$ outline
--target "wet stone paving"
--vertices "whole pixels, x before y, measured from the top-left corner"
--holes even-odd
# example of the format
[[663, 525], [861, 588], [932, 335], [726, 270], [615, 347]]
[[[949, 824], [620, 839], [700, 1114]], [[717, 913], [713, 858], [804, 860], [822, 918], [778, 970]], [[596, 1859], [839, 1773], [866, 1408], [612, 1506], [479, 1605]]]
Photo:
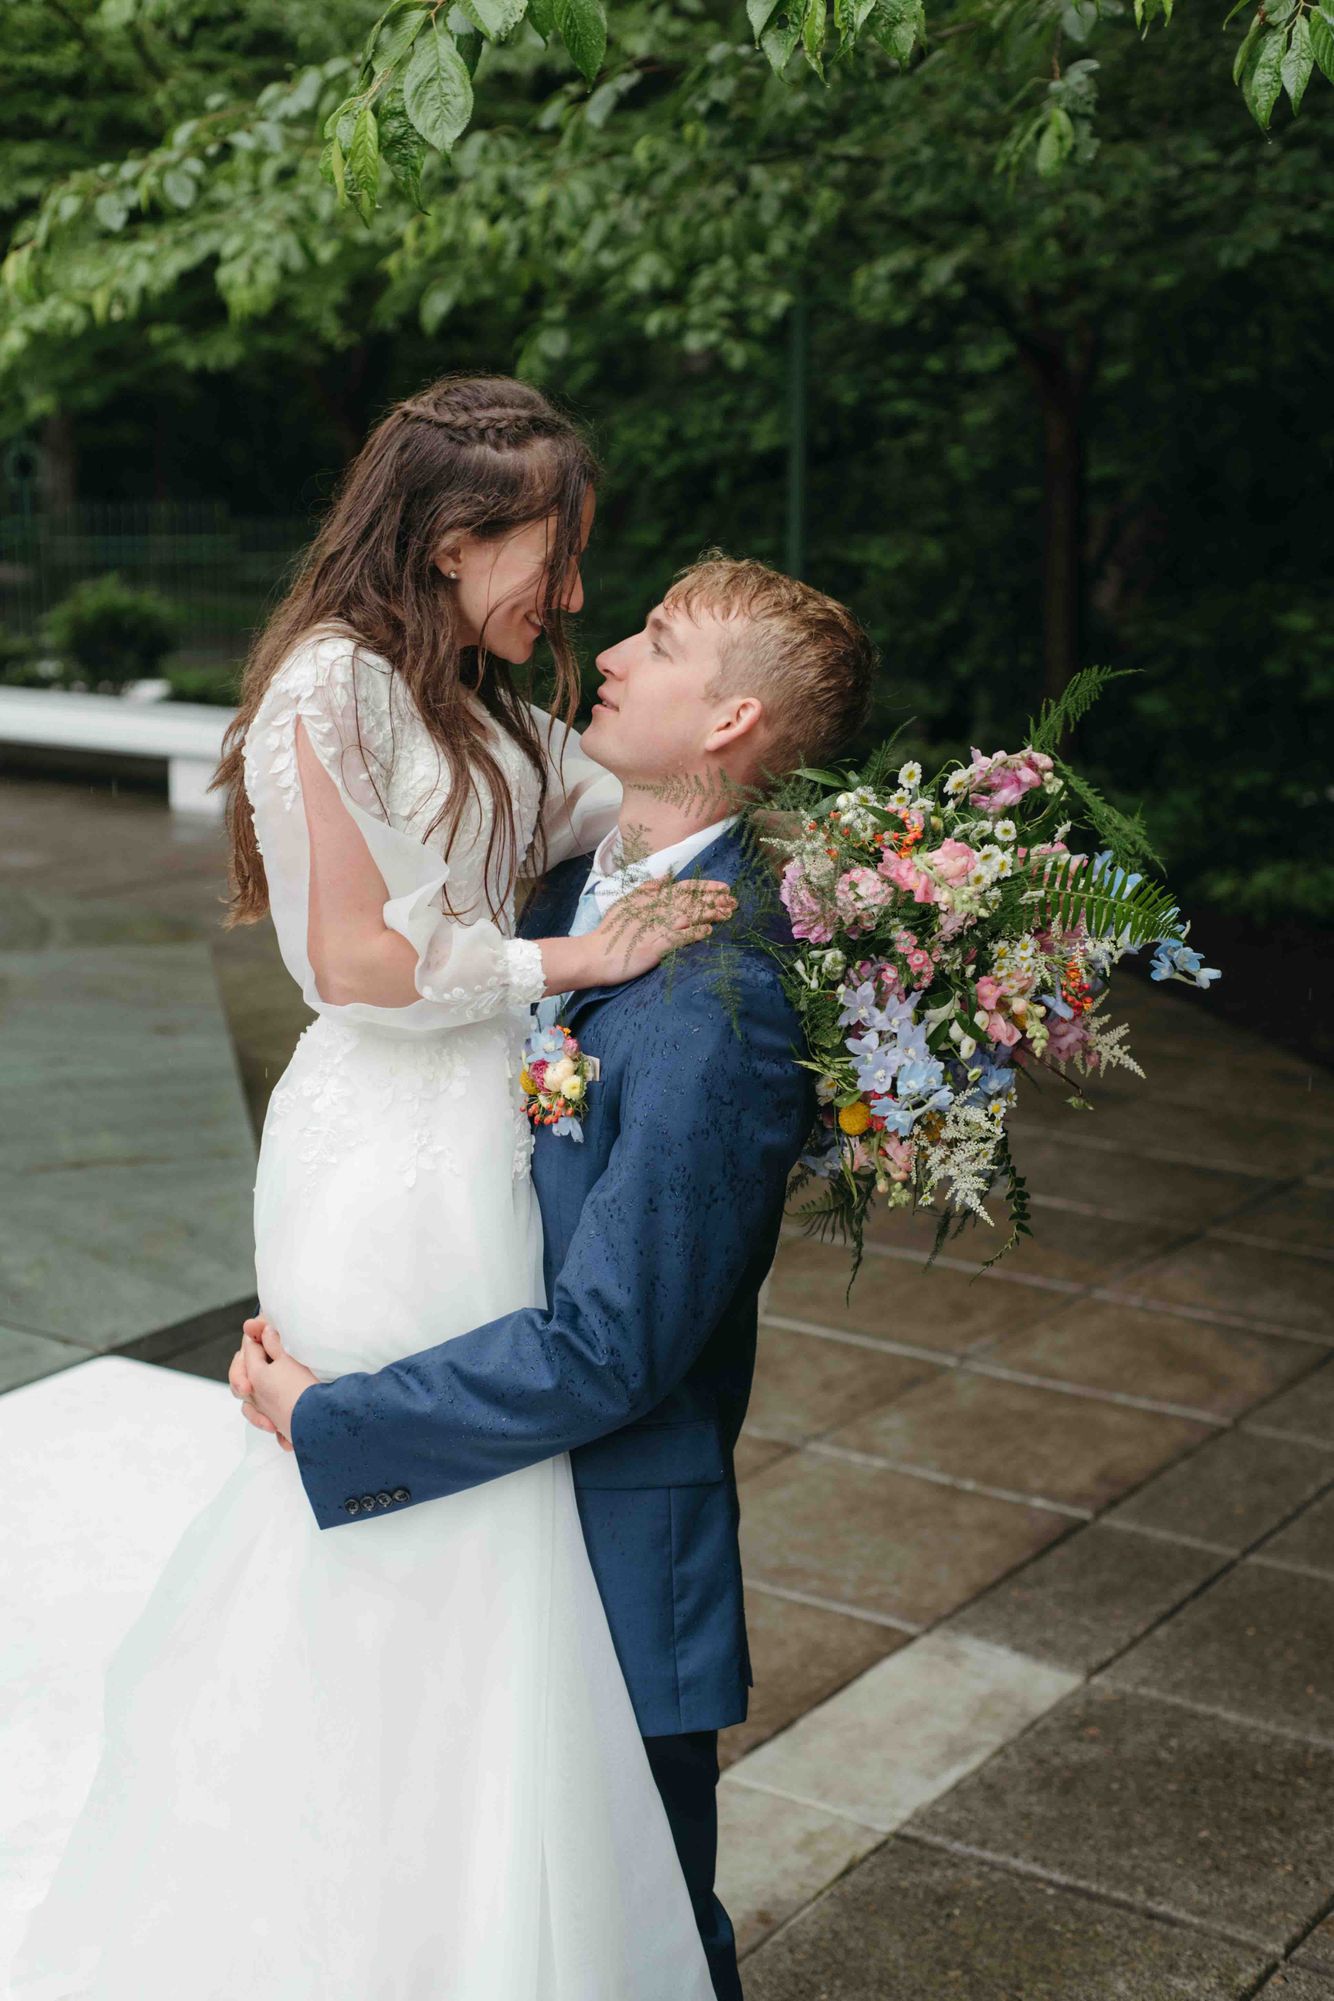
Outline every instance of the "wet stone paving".
[[[992, 1244], [965, 1233], [927, 1270], [928, 1228], [900, 1215], [877, 1220], [850, 1299], [845, 1252], [787, 1233], [768, 1290], [754, 1397], [737, 1456], [755, 1686], [749, 1720], [723, 1736], [721, 1888], [737, 1923], [751, 2001], [1334, 2001], [1334, 1078], [1211, 1016], [1207, 997], [1121, 980], [1117, 996], [1148, 1083], [1118, 1073], [1080, 1115], [1054, 1089], [1025, 1102], [1015, 1146], [1032, 1191], [1035, 1241], [984, 1275]], [[249, 1203], [257, 1122], [306, 1016], [265, 928], [221, 929], [219, 830], [172, 816], [154, 796], [12, 776], [0, 791], [0, 1390], [110, 1352], [220, 1379], [249, 1293]]]

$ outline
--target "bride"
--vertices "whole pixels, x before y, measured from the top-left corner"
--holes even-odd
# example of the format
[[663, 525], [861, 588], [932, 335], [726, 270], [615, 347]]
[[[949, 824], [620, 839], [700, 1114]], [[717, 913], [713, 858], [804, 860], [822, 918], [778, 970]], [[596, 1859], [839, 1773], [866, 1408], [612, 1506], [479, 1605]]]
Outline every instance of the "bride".
[[[18, 1954], [11, 2001], [710, 2001], [712, 1989], [683, 1878], [588, 1563], [565, 1456], [345, 1534], [318, 1530], [291, 1459], [248, 1429], [242, 1462], [188, 1526], [106, 1674], [103, 1750], [88, 1798]], [[545, 994], [634, 977], [727, 910], [718, 885], [679, 885], [638, 925], [534, 942], [513, 937], [515, 877], [593, 848], [618, 817], [619, 789], [566, 726], [520, 701], [504, 663], [524, 664], [544, 631], [555, 657], [557, 705], [572, 715], [579, 684], [564, 617], [583, 603], [579, 564], [592, 522], [595, 466], [580, 433], [535, 390], [504, 378], [450, 377], [391, 410], [353, 464], [295, 585], [255, 647], [218, 781], [229, 786], [234, 921], [272, 915], [286, 964], [315, 1013], [268, 1108], [254, 1200], [260, 1304], [320, 1377], [372, 1369], [542, 1299], [541, 1235], [517, 1079], [528, 1005]]]

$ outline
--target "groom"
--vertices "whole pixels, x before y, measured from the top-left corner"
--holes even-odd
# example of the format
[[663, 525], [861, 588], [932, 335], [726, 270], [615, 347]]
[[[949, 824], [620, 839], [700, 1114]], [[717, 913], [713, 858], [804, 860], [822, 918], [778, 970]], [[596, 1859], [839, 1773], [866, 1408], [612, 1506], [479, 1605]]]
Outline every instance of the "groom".
[[[751, 1674], [744, 1622], [733, 1451], [749, 1398], [756, 1346], [757, 1296], [775, 1252], [786, 1180], [814, 1116], [809, 1073], [796, 1065], [798, 1031], [770, 954], [739, 931], [723, 998], [712, 948], [687, 948], [676, 961], [620, 986], [576, 992], [558, 1014], [601, 1068], [589, 1094], [581, 1144], [539, 1128], [532, 1169], [544, 1224], [547, 1307], [520, 1310], [381, 1370], [320, 1382], [283, 1351], [276, 1332], [251, 1321], [230, 1375], [249, 1419], [291, 1441], [309, 1501], [322, 1529], [424, 1503], [569, 1450], [583, 1531], [621, 1667], [675, 1838], [719, 2001], [741, 1997], [732, 1926], [714, 1891], [718, 1729], [745, 1718]], [[842, 605], [757, 563], [708, 558], [681, 575], [639, 633], [598, 656], [602, 683], [583, 748], [623, 781], [622, 824], [595, 854], [555, 868], [530, 901], [520, 929], [532, 938], [588, 931], [638, 880], [696, 871], [735, 886], [744, 927], [746, 855], [734, 818], [717, 818], [721, 791], [834, 755], [864, 716], [875, 655], [865, 634]]]

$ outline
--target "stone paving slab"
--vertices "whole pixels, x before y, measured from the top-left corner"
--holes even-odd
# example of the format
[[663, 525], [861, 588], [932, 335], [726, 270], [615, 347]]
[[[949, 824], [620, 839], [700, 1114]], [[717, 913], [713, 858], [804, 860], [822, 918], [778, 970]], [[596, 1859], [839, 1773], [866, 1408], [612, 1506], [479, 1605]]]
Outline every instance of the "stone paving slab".
[[[1205, 1105], [1182, 1105], [1175, 1120], [1165, 1120], [1160, 1114], [1147, 1137], [1144, 1093], [1127, 1094], [1119, 1103], [1104, 1098], [1088, 1121], [1081, 1144], [1120, 1145], [1151, 1155], [1173, 1152], [1231, 1170], [1282, 1178], [1319, 1171], [1334, 1152], [1334, 1123], [1324, 1119], [1308, 1124], [1288, 1116], [1256, 1111], [1249, 1102], [1244, 1117], [1221, 1090]], [[1027, 1135], [1036, 1130], [1050, 1135], [1064, 1108], [1034, 1111], [1032, 1098], [1021, 1101], [1014, 1122], [1019, 1139], [1014, 1151], [1021, 1164]]]
[[[1051, 1206], [1043, 1209], [1032, 1237], [1008, 1253], [994, 1275], [1009, 1279], [1049, 1279], [1081, 1286], [1148, 1262], [1182, 1237], [1182, 1225], [1174, 1219], [1153, 1222]], [[933, 1211], [886, 1210], [873, 1214], [866, 1238], [870, 1247], [928, 1254], [933, 1248], [938, 1221]], [[996, 1252], [999, 1240], [984, 1225], [970, 1225], [945, 1243], [945, 1254], [979, 1268]]]
[[832, 1339], [766, 1324], [762, 1336], [763, 1360], [757, 1374], [747, 1418], [748, 1430], [771, 1440], [799, 1443], [841, 1424], [861, 1410], [889, 1402], [937, 1371], [928, 1363]]
[[754, 1680], [747, 1720], [720, 1733], [720, 1762], [727, 1767], [907, 1642], [910, 1636], [885, 1625], [776, 1596], [750, 1582], [746, 1592], [746, 1617]]
[[1217, 1581], [1108, 1671], [1109, 1683], [1171, 1697], [1295, 1734], [1334, 1748], [1334, 1577], [1296, 1579], [1282, 1570], [1244, 1561]]
[[240, 1156], [224, 1160], [75, 1168], [29, 1175], [0, 1174], [0, 1291], [10, 1312], [29, 1326], [102, 1350], [119, 1347], [143, 1332], [233, 1299], [253, 1276], [253, 1161]]
[[1244, 1215], [1226, 1227], [1259, 1239], [1334, 1256], [1334, 1178], [1312, 1177], [1249, 1208]]
[[1167, 1219], [1184, 1231], [1219, 1223], [1267, 1193], [1272, 1178], [1266, 1173], [1226, 1170], [1206, 1160], [1162, 1161], [1146, 1157], [1138, 1148], [1091, 1148], [1060, 1137], [1046, 1128], [1025, 1136], [1021, 1165], [1040, 1211], [1046, 1203], [1078, 1202], [1100, 1213], [1157, 1226]]
[[1164, 1702], [1142, 1693], [1096, 1682], [1063, 1704], [912, 1822], [911, 1828], [1080, 1887], [1282, 1952], [1326, 1907], [1334, 1877], [1334, 1820], [1328, 1808], [1334, 1781], [1334, 1750]]
[[994, 1339], [999, 1333], [1022, 1326], [1051, 1305], [1049, 1295], [1020, 1285], [971, 1280], [971, 1275], [940, 1268], [928, 1270], [909, 1259], [866, 1258], [848, 1303], [845, 1299], [849, 1256], [843, 1248], [800, 1239], [783, 1243], [773, 1274], [767, 1312], [780, 1319], [804, 1321], [927, 1349], [958, 1353]]
[[734, 1446], [734, 1469], [738, 1483], [742, 1483], [778, 1460], [788, 1455], [793, 1448], [784, 1441], [758, 1437], [745, 1428]]
[[1074, 1894], [1066, 1889], [900, 1838], [891, 1839], [745, 1963], [746, 2001], [1243, 2001], [1266, 1966], [1264, 1953]]
[[1334, 1913], [1322, 1919], [1303, 1940], [1292, 1956], [1295, 1963], [1313, 1971], [1320, 1971], [1334, 1978]]
[[89, 1359], [90, 1350], [26, 1330], [0, 1325], [0, 1393]]
[[1300, 1340], [1225, 1325], [1215, 1320], [1147, 1310], [1128, 1303], [1084, 1299], [1030, 1330], [999, 1341], [987, 1351], [986, 1361], [1033, 1376], [1081, 1385], [1091, 1389], [1130, 1394], [1150, 1402], [1221, 1419], [1234, 1418], [1312, 1366], [1311, 1345]]
[[1308, 1970], [1295, 1963], [1290, 1963], [1274, 1974], [1258, 1992], [1259, 2001], [1334, 2001], [1334, 1982], [1317, 1971]]
[[741, 1785], [725, 1774], [718, 1791], [719, 1835], [718, 1893], [732, 1921], [740, 1954], [746, 1954], [885, 1838], [879, 1831], [825, 1811]]
[[1095, 1522], [1076, 1531], [967, 1606], [948, 1621], [948, 1630], [962, 1631], [1083, 1675], [1091, 1674], [1197, 1592], [1227, 1560], [1223, 1555], [1164, 1538], [1122, 1532]]
[[1297, 1384], [1252, 1411], [1244, 1421], [1244, 1428], [1334, 1445], [1334, 1359], [1329, 1359], [1304, 1375]]
[[827, 1435], [825, 1443], [879, 1456], [901, 1466], [918, 1466], [989, 1486], [1090, 1510], [1102, 1507], [1209, 1434], [1207, 1426], [1199, 1422], [987, 1376], [954, 1371], [908, 1391], [881, 1410], [862, 1405], [864, 1414]]
[[1146, 1484], [1113, 1511], [1112, 1520], [1203, 1541], [1238, 1554], [1270, 1532], [1334, 1478], [1334, 1438], [1328, 1448], [1293, 1439], [1277, 1439], [1262, 1433], [1232, 1430], [1216, 1436]]
[[1297, 1515], [1288, 1526], [1278, 1531], [1258, 1547], [1253, 1558], [1256, 1563], [1290, 1564], [1334, 1578], [1334, 1492], [1325, 1492]]
[[741, 1532], [744, 1565], [755, 1582], [797, 1591], [917, 1627], [943, 1616], [1064, 1531], [1069, 1518], [1026, 1504], [979, 1495], [883, 1467], [818, 1456], [804, 1448], [748, 1481], [742, 1503]]
[[1110, 1281], [1110, 1289], [1141, 1297], [1168, 1307], [1187, 1306], [1205, 1311], [1246, 1317], [1326, 1340], [1334, 1340], [1334, 1283], [1328, 1261], [1311, 1256], [1302, 1249], [1241, 1244], [1210, 1235], [1169, 1256], [1136, 1269], [1132, 1275]]
[[891, 1831], [925, 1801], [936, 1798], [1075, 1687], [1077, 1677], [967, 1636], [939, 1632], [918, 1639], [883, 1661], [730, 1769], [731, 1780], [833, 1812], [865, 1826]]

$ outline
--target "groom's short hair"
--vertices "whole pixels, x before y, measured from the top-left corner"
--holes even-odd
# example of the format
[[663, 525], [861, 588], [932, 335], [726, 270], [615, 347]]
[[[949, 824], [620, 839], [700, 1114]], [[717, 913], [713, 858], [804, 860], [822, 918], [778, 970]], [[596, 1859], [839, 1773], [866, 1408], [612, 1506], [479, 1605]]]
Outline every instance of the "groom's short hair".
[[711, 615], [723, 623], [719, 670], [707, 692], [708, 698], [751, 691], [763, 701], [768, 729], [764, 763], [774, 777], [802, 763], [822, 763], [843, 748], [867, 720], [877, 655], [868, 634], [846, 606], [806, 584], [753, 560], [733, 559], [712, 549], [678, 575], [663, 599], [666, 610]]

